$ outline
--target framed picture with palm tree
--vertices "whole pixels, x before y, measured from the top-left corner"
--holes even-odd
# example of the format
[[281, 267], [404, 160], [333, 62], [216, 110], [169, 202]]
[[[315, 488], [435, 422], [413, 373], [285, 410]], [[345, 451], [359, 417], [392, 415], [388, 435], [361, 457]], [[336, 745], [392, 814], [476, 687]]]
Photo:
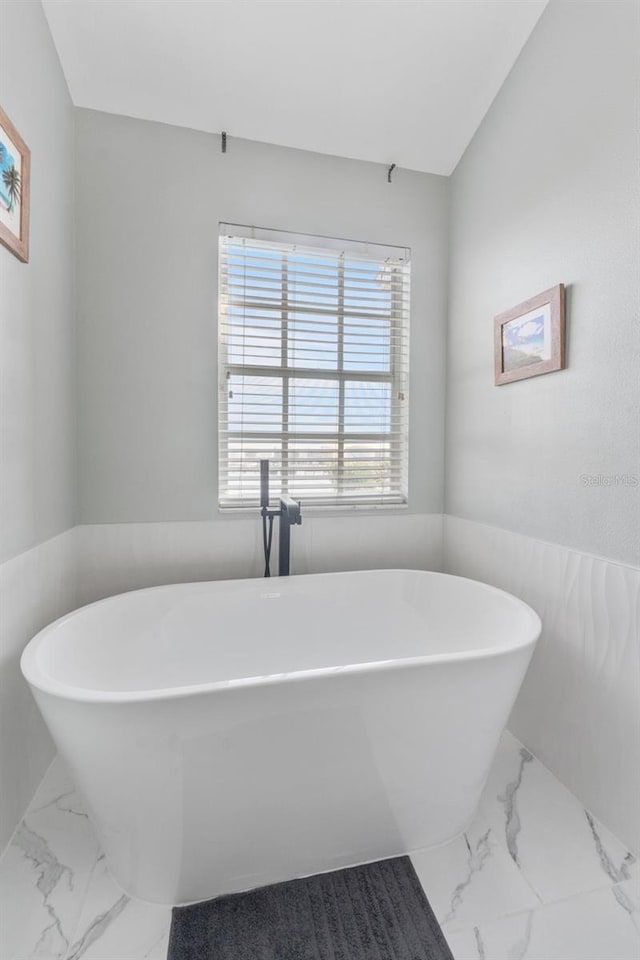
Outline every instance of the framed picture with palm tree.
[[29, 200], [30, 178], [30, 151], [2, 108], [0, 106], [0, 242], [25, 264], [29, 258]]

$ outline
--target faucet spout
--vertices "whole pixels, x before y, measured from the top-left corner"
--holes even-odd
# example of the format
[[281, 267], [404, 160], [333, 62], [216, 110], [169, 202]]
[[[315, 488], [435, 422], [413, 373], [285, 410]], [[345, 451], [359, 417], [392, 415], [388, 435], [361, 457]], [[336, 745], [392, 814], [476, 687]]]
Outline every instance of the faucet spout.
[[291, 538], [290, 529], [292, 525], [301, 525], [302, 521], [301, 508], [300, 502], [288, 496], [284, 496], [279, 499], [280, 504], [279, 517], [279, 576], [288, 576], [290, 573], [290, 542]]
[[300, 502], [288, 496], [279, 497], [280, 505], [280, 509], [281, 523], [285, 522], [291, 525], [301, 525], [302, 521], [301, 510], [301, 506]]

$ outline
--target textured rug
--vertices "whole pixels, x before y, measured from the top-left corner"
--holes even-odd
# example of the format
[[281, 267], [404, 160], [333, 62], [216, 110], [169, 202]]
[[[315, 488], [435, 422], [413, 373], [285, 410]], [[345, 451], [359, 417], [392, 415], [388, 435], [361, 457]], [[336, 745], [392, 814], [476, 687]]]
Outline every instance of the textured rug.
[[188, 906], [173, 908], [168, 960], [454, 960], [408, 857], [402, 857], [283, 883]]

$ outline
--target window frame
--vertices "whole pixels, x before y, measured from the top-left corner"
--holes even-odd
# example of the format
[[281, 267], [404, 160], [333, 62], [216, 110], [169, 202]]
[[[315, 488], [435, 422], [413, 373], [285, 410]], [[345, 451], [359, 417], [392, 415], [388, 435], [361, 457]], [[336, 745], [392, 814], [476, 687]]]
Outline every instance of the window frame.
[[[316, 510], [395, 509], [408, 507], [409, 412], [408, 395], [408, 345], [410, 325], [410, 252], [408, 248], [348, 241], [231, 224], [219, 224], [218, 340], [219, 398], [218, 427], [218, 463], [229, 465], [230, 420], [228, 383], [231, 376], [257, 376], [282, 381], [282, 429], [265, 431], [243, 430], [238, 432], [238, 439], [279, 442], [282, 456], [281, 494], [295, 495], [297, 490], [291, 489], [288, 469], [290, 444], [298, 441], [323, 439], [338, 444], [336, 493], [332, 496], [303, 498], [307, 507]], [[221, 303], [226, 284], [222, 276], [224, 242], [245, 239], [273, 242], [274, 246], [291, 245], [329, 251], [342, 250], [337, 262], [337, 306], [289, 307], [290, 263], [285, 252], [282, 261], [280, 365], [238, 363], [229, 360], [227, 343], [222, 331], [224, 311]], [[371, 250], [377, 248], [395, 253], [393, 271], [402, 282], [392, 287], [392, 308], [390, 312], [390, 355], [388, 371], [349, 369], [344, 366], [345, 339], [345, 260], [366, 250], [370, 261], [384, 262], [384, 257], [370, 257]], [[350, 496], [344, 492], [345, 446], [350, 441], [372, 441], [401, 446], [400, 455], [390, 457], [391, 465], [400, 462], [403, 475], [397, 491], [387, 494], [360, 495]], [[290, 403], [290, 383], [291, 379], [338, 381], [338, 429], [333, 432], [293, 431], [289, 429]], [[290, 313], [305, 313], [336, 319], [336, 368], [291, 366], [288, 347]], [[390, 387], [389, 420], [390, 429], [384, 433], [345, 431], [346, 384], [350, 382], [386, 383]], [[223, 488], [222, 472], [219, 468], [217, 499], [218, 511], [224, 514], [254, 510], [259, 500], [252, 498], [233, 500]], [[395, 430], [394, 424], [400, 423], [402, 411], [405, 415], [404, 427]], [[273, 303], [262, 306], [252, 303], [256, 309], [273, 309]], [[401, 329], [401, 338], [393, 335], [395, 329]], [[371, 314], [369, 319], [380, 320], [379, 315]], [[358, 317], [366, 313], [359, 308]]]

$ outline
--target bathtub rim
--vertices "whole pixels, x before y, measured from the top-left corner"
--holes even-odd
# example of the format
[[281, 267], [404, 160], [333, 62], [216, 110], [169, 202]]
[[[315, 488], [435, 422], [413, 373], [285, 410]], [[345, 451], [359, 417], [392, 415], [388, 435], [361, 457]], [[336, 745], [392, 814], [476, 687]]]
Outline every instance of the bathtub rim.
[[305, 681], [338, 676], [360, 675], [404, 668], [479, 660], [497, 657], [535, 646], [542, 632], [542, 622], [537, 612], [524, 601], [505, 590], [475, 579], [452, 574], [408, 568], [377, 568], [373, 570], [342, 571], [295, 575], [295, 580], [321, 577], [326, 578], [345, 578], [365, 573], [415, 573], [473, 583], [519, 607], [523, 615], [523, 629], [508, 643], [465, 651], [433, 653], [415, 657], [396, 658], [230, 679], [178, 686], [141, 690], [109, 691], [68, 685], [46, 674], [38, 662], [39, 648], [64, 624], [89, 609], [112, 603], [131, 594], [146, 594], [174, 587], [185, 587], [202, 584], [262, 582], [263, 578], [174, 582], [118, 593], [84, 605], [56, 619], [34, 635], [23, 650], [20, 660], [21, 672], [30, 687], [43, 693], [68, 701], [106, 705], [182, 699], [203, 694]]

